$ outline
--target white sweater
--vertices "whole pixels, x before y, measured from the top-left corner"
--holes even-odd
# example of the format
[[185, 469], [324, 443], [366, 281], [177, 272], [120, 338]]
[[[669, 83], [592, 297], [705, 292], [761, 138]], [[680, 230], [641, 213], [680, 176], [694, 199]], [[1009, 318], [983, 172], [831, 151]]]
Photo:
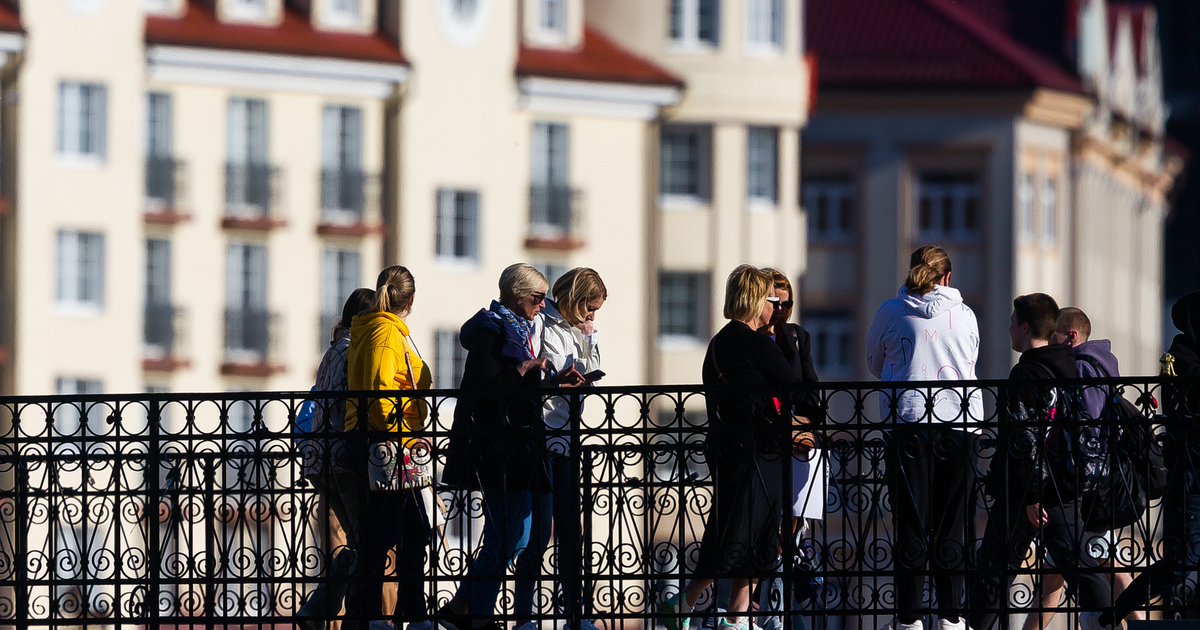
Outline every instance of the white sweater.
[[[552, 301], [547, 300], [543, 309], [534, 321], [533, 336], [535, 343], [540, 340], [537, 356], [549, 359], [555, 370], [561, 372], [573, 365], [578, 373], [582, 375], [600, 369], [600, 354], [598, 344], [598, 331], [587, 336], [566, 321]], [[561, 388], [559, 396], [549, 395], [544, 404], [543, 417], [548, 430], [555, 431], [569, 426], [569, 395], [577, 388]], [[566, 454], [568, 441], [564, 437], [550, 435], [547, 439], [547, 445], [551, 452]]]
[[[867, 338], [867, 358], [869, 371], [884, 381], [975, 380], [979, 346], [979, 331], [975, 314], [963, 302], [959, 290], [939, 285], [923, 296], [911, 295], [903, 285], [896, 298], [886, 301], [876, 314]], [[932, 418], [926, 411], [926, 392], [911, 390], [887, 392], [879, 398], [881, 418], [889, 418], [892, 396], [898, 395], [897, 418], [903, 422], [944, 422], [961, 421], [963, 388], [950, 388], [942, 390], [933, 390], [934, 401]], [[970, 421], [979, 422], [983, 420], [981, 394], [976, 390], [970, 396]]]

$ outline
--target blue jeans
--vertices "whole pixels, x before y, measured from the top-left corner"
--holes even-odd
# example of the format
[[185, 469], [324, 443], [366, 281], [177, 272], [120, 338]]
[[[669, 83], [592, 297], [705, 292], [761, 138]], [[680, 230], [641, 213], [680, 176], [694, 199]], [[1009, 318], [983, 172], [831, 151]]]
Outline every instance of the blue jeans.
[[[580, 513], [573, 499], [577, 492], [577, 484], [573, 482], [570, 457], [552, 452], [548, 457], [548, 469], [551, 485], [551, 492], [533, 494], [532, 524], [529, 543], [517, 561], [518, 565], [531, 565], [535, 571], [540, 566], [553, 529], [555, 540], [555, 552], [557, 561], [556, 590], [561, 590], [561, 614], [570, 615], [581, 603], [579, 596], [572, 596], [572, 590], [566, 576], [582, 576], [582, 568], [580, 562], [582, 542], [580, 532]], [[536, 580], [517, 582], [515, 596], [515, 611], [519, 619], [532, 617]]]
[[[530, 537], [531, 517], [534, 493], [522, 490], [510, 491], [492, 489], [482, 491], [484, 515], [483, 535], [480, 549], [468, 572], [467, 577], [460, 586], [457, 597], [462, 599], [469, 594], [469, 609], [472, 617], [493, 616], [496, 602], [508, 567], [528, 545]], [[524, 587], [527, 580], [531, 600], [533, 584], [537, 581], [537, 564], [530, 566], [518, 561], [516, 568], [518, 592]], [[523, 606], [518, 602], [518, 612]]]

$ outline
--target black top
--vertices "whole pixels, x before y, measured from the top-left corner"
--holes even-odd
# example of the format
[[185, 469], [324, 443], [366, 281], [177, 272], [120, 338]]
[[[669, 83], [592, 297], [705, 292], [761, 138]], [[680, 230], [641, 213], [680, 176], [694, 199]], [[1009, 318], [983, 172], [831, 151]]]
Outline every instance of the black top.
[[[779, 348], [767, 334], [753, 330], [746, 323], [731, 321], [713, 337], [706, 354], [702, 374], [703, 383], [708, 386], [743, 385], [795, 384], [802, 382]], [[767, 428], [786, 418], [792, 416], [792, 407], [798, 396], [788, 397], [790, 388], [782, 388], [775, 393], [766, 388], [758, 387], [740, 391], [720, 391], [709, 396], [707, 403], [710, 430], [708, 440], [710, 444], [730, 440], [742, 443], [749, 437], [756, 441], [777, 439], [776, 432]], [[760, 431], [746, 432], [752, 428]]]
[[779, 328], [776, 338], [777, 344], [796, 375], [805, 383], [818, 383], [819, 379], [814, 367], [811, 355], [811, 345], [809, 333], [796, 323], [783, 323]]

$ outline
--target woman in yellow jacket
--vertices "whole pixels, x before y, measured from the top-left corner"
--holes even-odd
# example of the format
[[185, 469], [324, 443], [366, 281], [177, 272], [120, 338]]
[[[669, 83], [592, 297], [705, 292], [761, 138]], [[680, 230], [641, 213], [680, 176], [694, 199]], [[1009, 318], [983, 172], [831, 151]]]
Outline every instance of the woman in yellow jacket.
[[[363, 540], [358, 541], [366, 562], [359, 566], [367, 572], [363, 583], [365, 591], [359, 594], [362, 626], [396, 628], [392, 621], [365, 623], [368, 619], [382, 615], [382, 587], [389, 548], [397, 547], [395, 577], [399, 581], [396, 614], [406, 619], [411, 630], [419, 630], [430, 625], [424, 590], [424, 574], [431, 529], [420, 490], [392, 493], [369, 492]], [[347, 386], [349, 391], [429, 389], [433, 377], [411, 342], [405, 319], [412, 309], [416, 284], [410, 272], [402, 266], [390, 266], [378, 275], [375, 300], [369, 310], [353, 318], [347, 360]], [[423, 401], [401, 396], [368, 399], [367, 427], [359, 427], [360, 413], [354, 396], [347, 401], [345, 427], [347, 432], [369, 431], [371, 443], [386, 439], [379, 432], [397, 433], [400, 442], [409, 447], [416, 441], [413, 432], [421, 430], [426, 413]], [[365, 483], [367, 474], [365, 461], [358, 467]], [[365, 444], [353, 449], [360, 454], [366, 454]]]

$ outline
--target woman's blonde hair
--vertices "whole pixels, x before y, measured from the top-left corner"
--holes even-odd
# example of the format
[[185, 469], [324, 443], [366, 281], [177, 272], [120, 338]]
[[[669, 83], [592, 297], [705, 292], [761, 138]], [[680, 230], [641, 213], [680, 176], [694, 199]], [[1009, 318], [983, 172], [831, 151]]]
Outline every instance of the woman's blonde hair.
[[[795, 304], [796, 300], [795, 293], [790, 282], [784, 273], [772, 268], [763, 268], [763, 270], [771, 274], [773, 282], [773, 288], [777, 290], [786, 290], [791, 301]], [[793, 307], [789, 307], [784, 310], [783, 321], [789, 321]]]
[[910, 268], [905, 285], [909, 293], [920, 296], [932, 291], [939, 281], [951, 272], [951, 262], [947, 253], [940, 247], [933, 245], [926, 245], [913, 252], [910, 259]]
[[723, 313], [725, 318], [733, 320], [752, 320], [760, 316], [773, 284], [772, 274], [747, 264], [743, 264], [734, 269], [727, 279]]
[[381, 271], [377, 279], [375, 295], [370, 308], [371, 312], [388, 312], [399, 313], [411, 308], [415, 289], [415, 282], [411, 273], [404, 266], [394, 265], [386, 268]]
[[594, 299], [606, 300], [608, 296], [606, 287], [599, 274], [591, 268], [577, 267], [568, 271], [555, 281], [553, 288], [553, 294], [559, 313], [566, 317], [568, 321], [574, 324], [584, 320], [586, 316], [586, 305]]
[[504, 269], [499, 280], [500, 303], [510, 303], [539, 291], [545, 291], [548, 287], [548, 283], [544, 276], [535, 268], [525, 263], [515, 263]]

